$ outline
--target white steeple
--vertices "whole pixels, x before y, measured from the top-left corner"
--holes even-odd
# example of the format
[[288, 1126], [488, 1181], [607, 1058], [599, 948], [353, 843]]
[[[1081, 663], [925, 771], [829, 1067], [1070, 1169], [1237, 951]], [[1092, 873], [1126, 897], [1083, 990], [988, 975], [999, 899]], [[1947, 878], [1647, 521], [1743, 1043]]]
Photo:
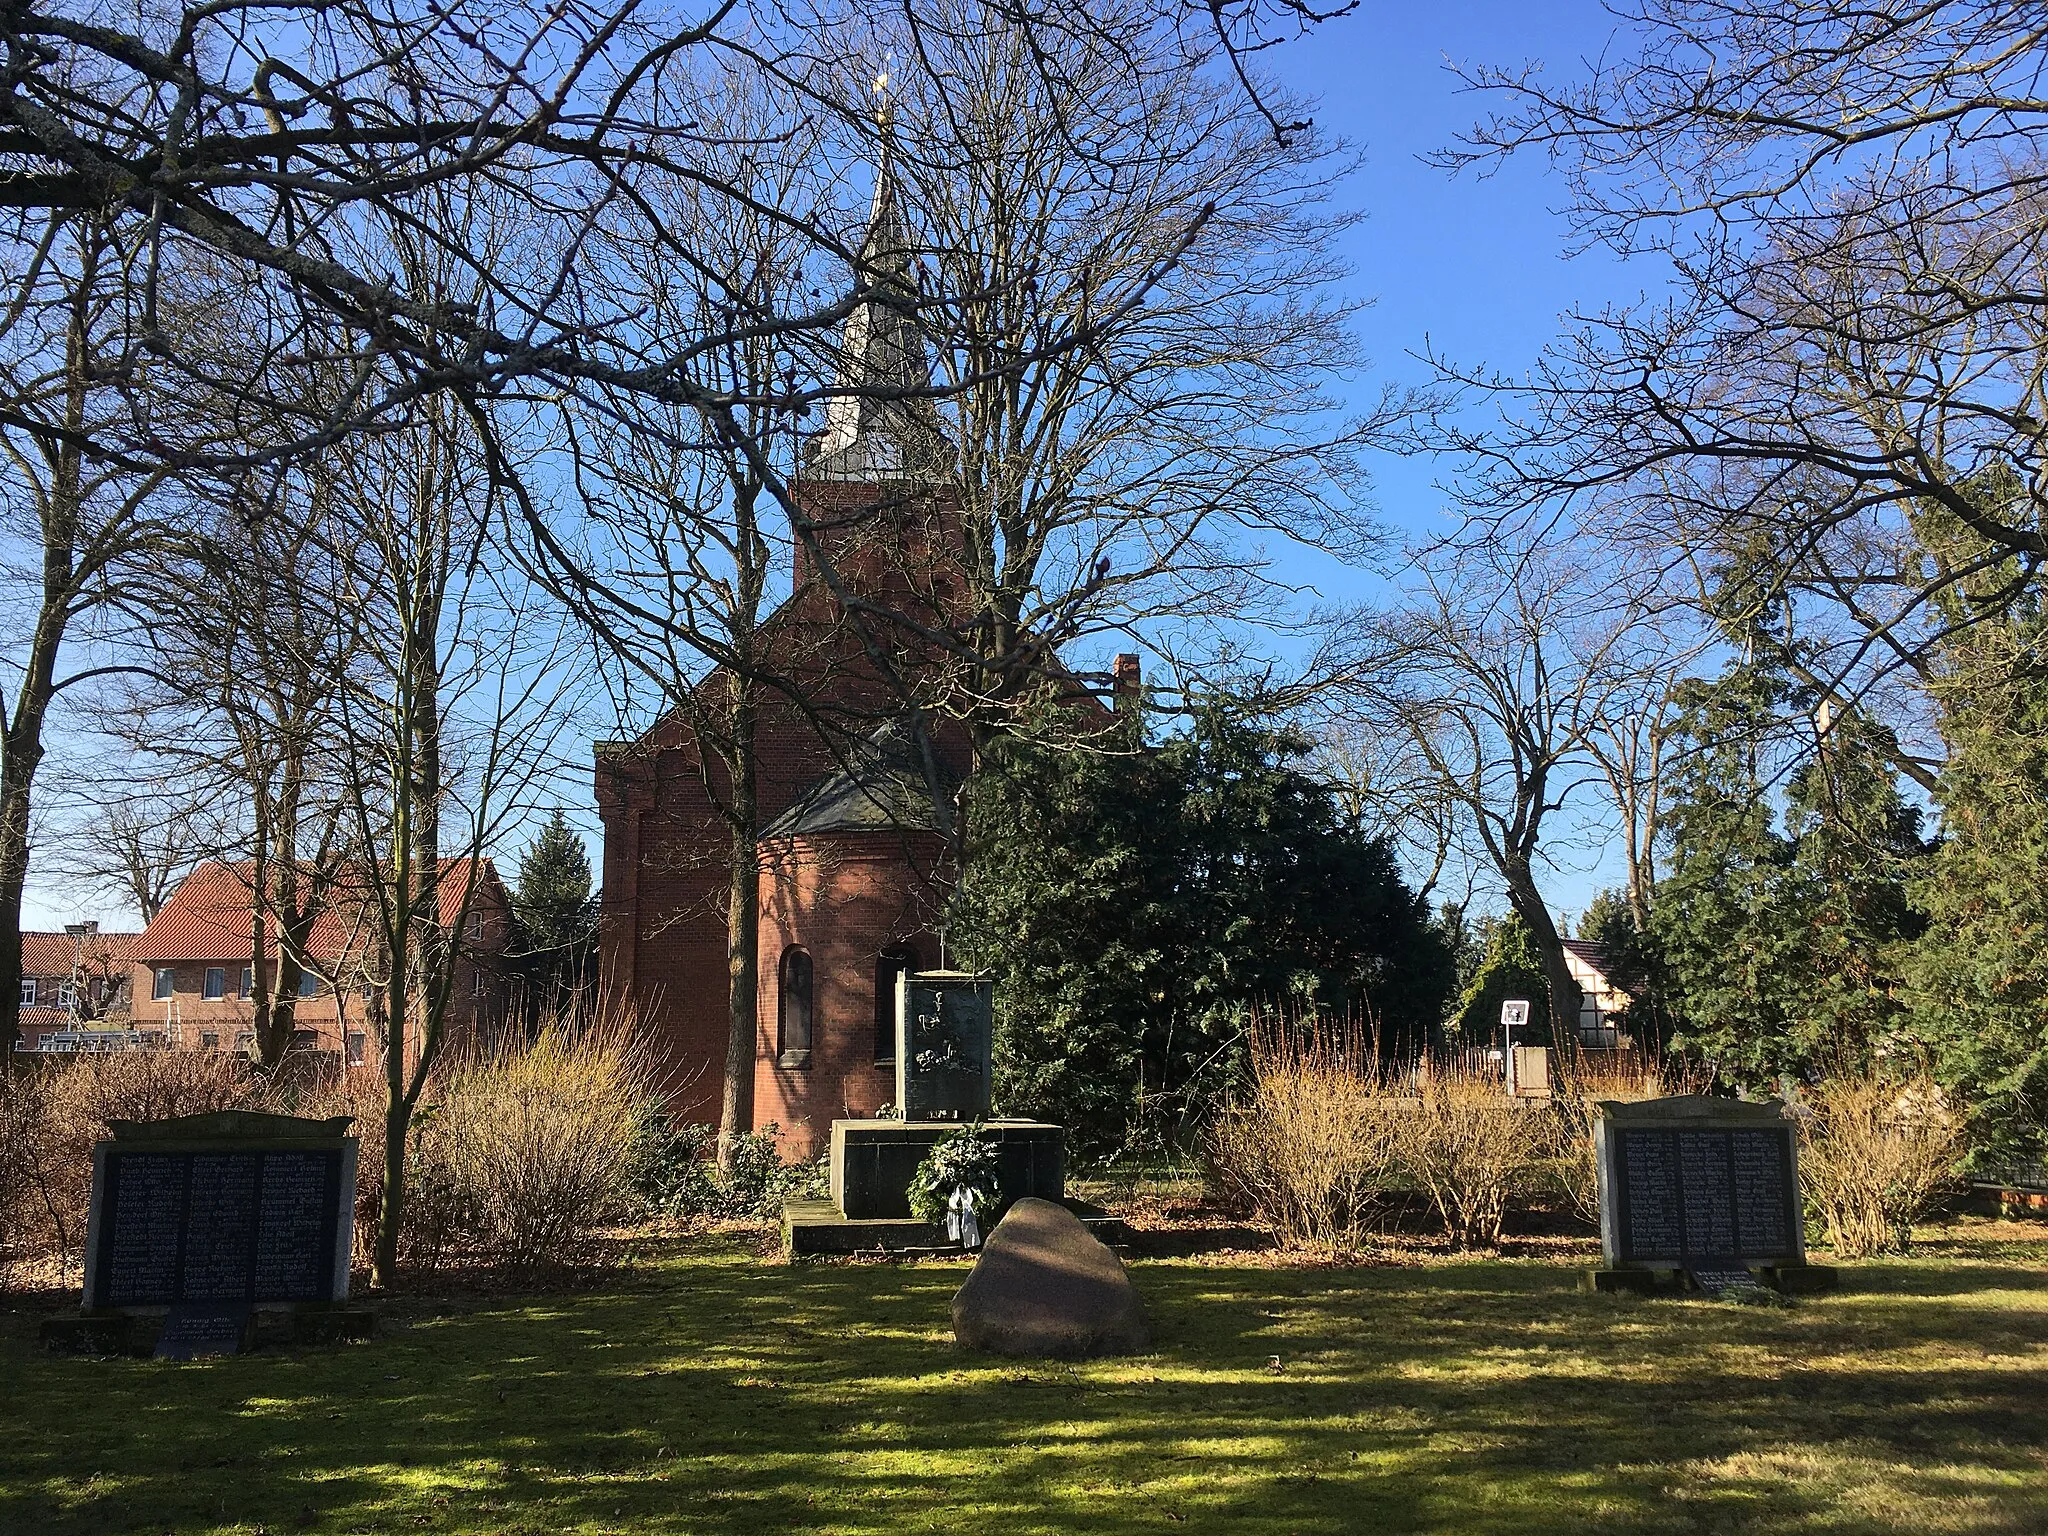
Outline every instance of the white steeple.
[[878, 123], [884, 131], [869, 222], [856, 259], [856, 284], [866, 295], [845, 320], [836, 383], [852, 393], [832, 396], [825, 405], [825, 430], [813, 449], [811, 477], [859, 481], [939, 478], [948, 459], [945, 441], [929, 398], [917, 392], [929, 390], [933, 377], [918, 319], [918, 296], [899, 182], [891, 157], [885, 75], [877, 81]]

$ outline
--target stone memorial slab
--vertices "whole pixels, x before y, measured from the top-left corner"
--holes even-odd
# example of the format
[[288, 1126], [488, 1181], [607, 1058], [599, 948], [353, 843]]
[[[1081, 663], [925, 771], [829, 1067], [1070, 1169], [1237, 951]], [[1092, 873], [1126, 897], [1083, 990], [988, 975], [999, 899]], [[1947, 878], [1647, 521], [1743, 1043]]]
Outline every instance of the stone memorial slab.
[[330, 1303], [347, 1298], [352, 1244], [357, 1140], [348, 1135], [349, 1117], [323, 1121], [237, 1111], [154, 1122], [114, 1122], [112, 1139], [96, 1146], [87, 1240], [84, 1308], [152, 1308], [196, 1304]]
[[1604, 1276], [1679, 1274], [1748, 1275], [1806, 1269], [1797, 1169], [1797, 1127], [1775, 1105], [1688, 1096], [1634, 1102], [1601, 1102], [1595, 1137]]
[[896, 1054], [896, 1106], [905, 1122], [965, 1122], [985, 1118], [990, 1110], [992, 1078], [992, 983], [988, 978], [959, 972], [906, 972], [898, 980], [898, 1038]]
[[153, 1358], [177, 1361], [187, 1361], [238, 1354], [246, 1350], [251, 1335], [254, 1312], [250, 1302], [178, 1302], [169, 1307]]

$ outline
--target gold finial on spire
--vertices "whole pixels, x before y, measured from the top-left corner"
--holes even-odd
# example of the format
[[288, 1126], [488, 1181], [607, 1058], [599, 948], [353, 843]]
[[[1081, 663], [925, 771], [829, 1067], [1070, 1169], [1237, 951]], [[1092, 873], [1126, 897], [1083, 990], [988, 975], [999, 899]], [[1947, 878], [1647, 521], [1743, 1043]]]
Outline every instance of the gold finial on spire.
[[891, 123], [892, 111], [890, 69], [893, 63], [893, 51], [885, 57], [882, 67], [873, 80], [871, 90], [875, 102], [874, 113], [877, 125], [886, 129]]

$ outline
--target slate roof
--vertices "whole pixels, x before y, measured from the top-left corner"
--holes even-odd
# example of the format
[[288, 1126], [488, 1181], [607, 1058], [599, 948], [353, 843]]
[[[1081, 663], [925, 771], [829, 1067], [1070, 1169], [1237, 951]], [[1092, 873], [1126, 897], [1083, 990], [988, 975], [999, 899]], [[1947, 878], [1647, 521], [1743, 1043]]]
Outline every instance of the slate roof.
[[[254, 862], [207, 861], [188, 875], [133, 946], [132, 957], [137, 962], [249, 962], [252, 956]], [[369, 926], [360, 898], [344, 890], [315, 921], [307, 947], [313, 960], [334, 961], [362, 942]], [[467, 858], [445, 858], [437, 894], [442, 926], [451, 925], [460, 909], [471, 862]], [[479, 886], [497, 878], [490, 859], [484, 859], [478, 879]]]
[[800, 793], [794, 803], [761, 833], [762, 840], [833, 833], [893, 830], [943, 832], [959, 777], [935, 759], [938, 795], [944, 803], [935, 803], [934, 786], [927, 776], [924, 759], [909, 723], [899, 720], [884, 725], [850, 752], [846, 764], [815, 781]]

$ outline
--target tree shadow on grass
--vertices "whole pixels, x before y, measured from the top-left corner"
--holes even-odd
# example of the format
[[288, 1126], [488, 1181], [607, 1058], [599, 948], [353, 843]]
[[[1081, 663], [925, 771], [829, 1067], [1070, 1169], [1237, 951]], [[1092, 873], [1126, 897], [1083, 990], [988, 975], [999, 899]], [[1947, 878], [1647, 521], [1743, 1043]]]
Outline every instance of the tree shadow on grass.
[[2007, 1534], [2048, 1528], [2041, 1452], [2048, 1364], [2010, 1347], [2029, 1319], [1972, 1304], [1969, 1289], [1899, 1291], [1778, 1311], [1575, 1294], [1564, 1269], [1478, 1263], [1419, 1270], [1300, 1270], [1145, 1263], [1135, 1270], [1155, 1325], [1150, 1355], [1077, 1365], [991, 1360], [954, 1349], [947, 1310], [965, 1266], [775, 1268], [700, 1250], [667, 1263], [655, 1284], [626, 1293], [464, 1308], [420, 1319], [368, 1347], [182, 1365], [41, 1359], [11, 1330], [0, 1358], [24, 1408], [0, 1457], [0, 1532], [267, 1531], [693, 1532], [950, 1530], [1356, 1532], [1943, 1530]]

